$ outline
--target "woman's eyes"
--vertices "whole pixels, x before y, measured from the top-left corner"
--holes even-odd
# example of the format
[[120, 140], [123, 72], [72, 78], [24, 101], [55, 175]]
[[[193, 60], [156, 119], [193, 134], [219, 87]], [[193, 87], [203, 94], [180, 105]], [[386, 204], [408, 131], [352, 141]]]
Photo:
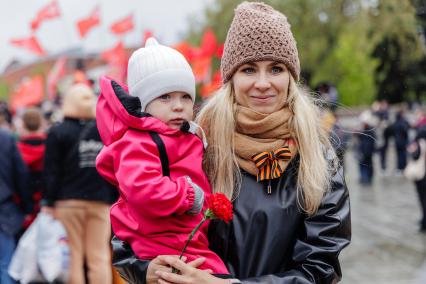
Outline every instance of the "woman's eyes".
[[246, 67], [241, 70], [243, 73], [249, 74], [253, 74], [255, 71], [256, 70], [252, 67]]
[[[273, 66], [270, 68], [270, 72], [273, 74], [278, 74], [284, 71], [284, 68], [280, 66]], [[246, 74], [254, 74], [256, 71], [257, 70], [253, 67], [246, 67], [242, 69], [241, 68], [241, 72], [245, 73]]]
[[186, 94], [182, 97], [185, 99], [193, 100], [192, 99], [192, 97], [188, 94]]
[[271, 72], [274, 74], [280, 73], [284, 71], [284, 69], [282, 67], [278, 66], [274, 66], [271, 68]]

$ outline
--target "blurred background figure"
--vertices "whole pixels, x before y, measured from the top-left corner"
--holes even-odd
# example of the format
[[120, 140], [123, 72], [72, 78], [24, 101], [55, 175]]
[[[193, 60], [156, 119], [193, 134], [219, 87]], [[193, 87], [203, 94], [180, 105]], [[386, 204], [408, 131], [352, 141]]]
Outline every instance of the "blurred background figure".
[[377, 120], [376, 135], [377, 133], [376, 148], [379, 154], [380, 160], [380, 165], [381, 169], [380, 174], [384, 176], [389, 175], [387, 168], [387, 152], [389, 144], [389, 141], [392, 135], [390, 124], [389, 113], [389, 108], [388, 104], [385, 99], [380, 101], [375, 101], [372, 106], [373, 114]]
[[[420, 145], [421, 141], [426, 144], [426, 116], [424, 110], [418, 108], [415, 112], [415, 118], [414, 129], [416, 134], [413, 142], [407, 147], [407, 151], [411, 156], [412, 159], [416, 160], [422, 158], [421, 155], [426, 154], [421, 152]], [[419, 231], [426, 234], [426, 172], [422, 179], [414, 182], [421, 210], [421, 218], [419, 224]]]
[[396, 114], [395, 120], [391, 126], [391, 133], [394, 139], [395, 145], [395, 149], [397, 156], [397, 166], [396, 175], [401, 176], [402, 172], [405, 168], [407, 163], [407, 149], [409, 138], [408, 134], [410, 126], [404, 115], [404, 110], [399, 110]]
[[10, 130], [10, 125], [12, 120], [12, 116], [8, 108], [8, 104], [5, 101], [1, 100], [0, 101], [0, 128], [3, 129]]
[[361, 124], [361, 128], [356, 134], [356, 155], [358, 159], [360, 175], [359, 180], [360, 184], [365, 185], [371, 185], [373, 178], [374, 172], [373, 157], [376, 147], [375, 140], [376, 142], [376, 134], [374, 129], [376, 121], [370, 110], [368, 110], [361, 113], [360, 118]]
[[14, 137], [9, 133], [4, 130], [0, 129], [0, 220], [0, 284], [11, 284], [16, 282], [10, 278], [7, 271], [10, 261], [16, 246], [16, 240], [17, 234], [21, 231], [25, 215], [30, 213], [32, 209], [30, 199], [31, 201], [30, 193], [28, 190], [28, 172], [18, 150]]
[[33, 222], [40, 209], [41, 194], [44, 189], [44, 182], [42, 174], [43, 174], [45, 150], [46, 131], [44, 118], [40, 109], [36, 107], [34, 107], [24, 110], [21, 119], [22, 123], [17, 132], [19, 139], [17, 145], [23, 159], [30, 173], [29, 180], [29, 191], [31, 192], [32, 212], [25, 221], [24, 228], [25, 229]]
[[46, 189], [43, 195], [43, 211], [50, 212], [62, 222], [67, 231], [71, 253], [70, 273], [69, 284], [85, 284], [84, 264], [87, 264], [87, 276], [89, 284], [110, 284], [112, 280], [111, 267], [109, 206], [116, 198], [116, 191], [100, 177], [95, 168], [95, 159], [103, 145], [96, 127], [95, 116], [96, 95], [86, 84], [75, 84], [67, 91], [64, 98], [62, 107], [64, 118], [63, 122], [53, 125], [48, 134], [46, 145], [45, 171], [46, 181]]

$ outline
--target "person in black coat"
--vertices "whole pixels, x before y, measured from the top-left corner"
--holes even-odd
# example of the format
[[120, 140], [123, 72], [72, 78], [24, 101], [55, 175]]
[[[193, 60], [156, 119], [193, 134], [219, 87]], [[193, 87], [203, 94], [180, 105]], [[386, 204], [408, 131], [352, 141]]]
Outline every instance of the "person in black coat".
[[373, 127], [366, 123], [363, 123], [363, 126], [360, 132], [357, 133], [358, 146], [357, 153], [359, 164], [360, 174], [360, 178], [359, 180], [362, 185], [370, 185], [372, 182], [374, 172], [373, 161], [373, 155], [375, 151], [375, 145], [376, 137], [375, 132]]
[[396, 121], [392, 124], [391, 129], [392, 134], [394, 138], [397, 156], [397, 169], [400, 173], [405, 169], [407, 162], [407, 155], [408, 137], [408, 133], [410, 126], [407, 120], [405, 119], [403, 111], [399, 111], [396, 115]]
[[[7, 269], [16, 245], [16, 237], [18, 233], [22, 228], [25, 215], [30, 213], [32, 209], [31, 197], [31, 193], [28, 189], [28, 176], [29, 174], [17, 148], [15, 139], [12, 135], [4, 130], [0, 129], [0, 220], [0, 282], [3, 284], [15, 283], [8, 274]], [[18, 197], [20, 206], [17, 205], [17, 199]]]
[[[199, 284], [260, 283], [336, 283], [342, 276], [338, 255], [350, 243], [351, 233], [349, 194], [345, 183], [343, 169], [339, 164], [328, 135], [321, 125], [320, 112], [308, 93], [297, 85], [300, 74], [300, 68], [296, 44], [285, 16], [266, 4], [253, 2], [245, 2], [236, 7], [234, 19], [228, 32], [221, 64], [223, 86], [200, 111], [197, 121], [207, 134], [208, 146], [205, 153], [205, 168], [214, 192], [222, 192], [233, 200], [234, 211], [233, 220], [227, 224], [217, 220], [211, 223], [209, 229], [210, 246], [222, 259], [232, 275], [233, 279], [222, 279], [196, 268], [203, 260], [199, 259], [187, 264], [173, 256], [159, 256], [148, 262], [137, 259], [126, 244], [115, 238], [113, 242], [113, 263], [130, 283], [195, 283]], [[172, 273], [170, 266], [179, 270], [180, 274]]]

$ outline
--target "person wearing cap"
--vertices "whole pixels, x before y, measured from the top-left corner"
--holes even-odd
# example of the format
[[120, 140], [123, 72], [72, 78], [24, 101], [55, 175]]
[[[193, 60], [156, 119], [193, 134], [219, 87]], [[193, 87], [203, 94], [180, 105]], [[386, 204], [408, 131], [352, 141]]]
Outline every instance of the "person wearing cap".
[[[120, 197], [110, 210], [112, 229], [117, 238], [129, 244], [140, 260], [151, 260], [160, 255], [179, 255], [190, 233], [203, 218], [203, 211], [207, 209], [206, 199], [211, 195], [211, 188], [207, 177], [202, 168], [202, 161], [205, 143], [201, 131], [196, 124], [192, 122], [195, 97], [195, 77], [189, 64], [181, 53], [169, 47], [160, 44], [153, 38], [149, 38], [144, 47], [137, 50], [131, 55], [128, 64], [128, 88], [106, 77], [100, 79], [101, 94], [97, 104], [97, 125], [105, 146], [97, 157], [97, 168], [99, 173], [119, 190]], [[195, 234], [185, 251], [185, 256], [189, 262], [201, 257], [205, 260], [198, 268], [209, 269], [212, 273], [226, 277], [229, 273], [221, 259], [208, 248], [207, 230], [208, 221]], [[196, 135], [200, 131], [201, 138]]]
[[[243, 2], [237, 8], [226, 38], [221, 65], [223, 85], [201, 110], [196, 120], [206, 132], [208, 144], [205, 155], [205, 168], [214, 192], [222, 192], [234, 200], [234, 219], [228, 224], [213, 221], [209, 228], [210, 248], [220, 256], [235, 279], [221, 279], [171, 256], [159, 256], [149, 263], [143, 262], [136, 264], [129, 261], [131, 253], [123, 244], [115, 243], [114, 261], [126, 267], [126, 272], [140, 283], [195, 283], [199, 284], [244, 283], [337, 283], [342, 275], [338, 257], [343, 248], [350, 244], [351, 232], [349, 194], [345, 183], [343, 170], [339, 164], [327, 133], [321, 126], [320, 112], [307, 91], [299, 86], [300, 68], [297, 47], [286, 16], [266, 4], [253, 2]], [[179, 269], [180, 275], [174, 274], [167, 270], [169, 266]], [[153, 275], [160, 277], [159, 281], [151, 281]]]

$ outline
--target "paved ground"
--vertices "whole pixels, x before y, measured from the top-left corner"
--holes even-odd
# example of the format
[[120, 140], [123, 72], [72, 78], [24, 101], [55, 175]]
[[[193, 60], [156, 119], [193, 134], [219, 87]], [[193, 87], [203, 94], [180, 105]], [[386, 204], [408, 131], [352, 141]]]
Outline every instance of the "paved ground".
[[[426, 284], [426, 235], [418, 232], [418, 223], [420, 216], [420, 211], [414, 184], [394, 174], [390, 176], [380, 176], [376, 173], [373, 185], [369, 187], [364, 187], [358, 184], [358, 167], [353, 152], [348, 152], [346, 159], [346, 180], [349, 188], [352, 210], [352, 229], [353, 233], [352, 242], [341, 254], [341, 259], [343, 274], [342, 284], [397, 284]], [[390, 167], [394, 168], [394, 158], [391, 154]], [[378, 159], [376, 165], [378, 170]]]

